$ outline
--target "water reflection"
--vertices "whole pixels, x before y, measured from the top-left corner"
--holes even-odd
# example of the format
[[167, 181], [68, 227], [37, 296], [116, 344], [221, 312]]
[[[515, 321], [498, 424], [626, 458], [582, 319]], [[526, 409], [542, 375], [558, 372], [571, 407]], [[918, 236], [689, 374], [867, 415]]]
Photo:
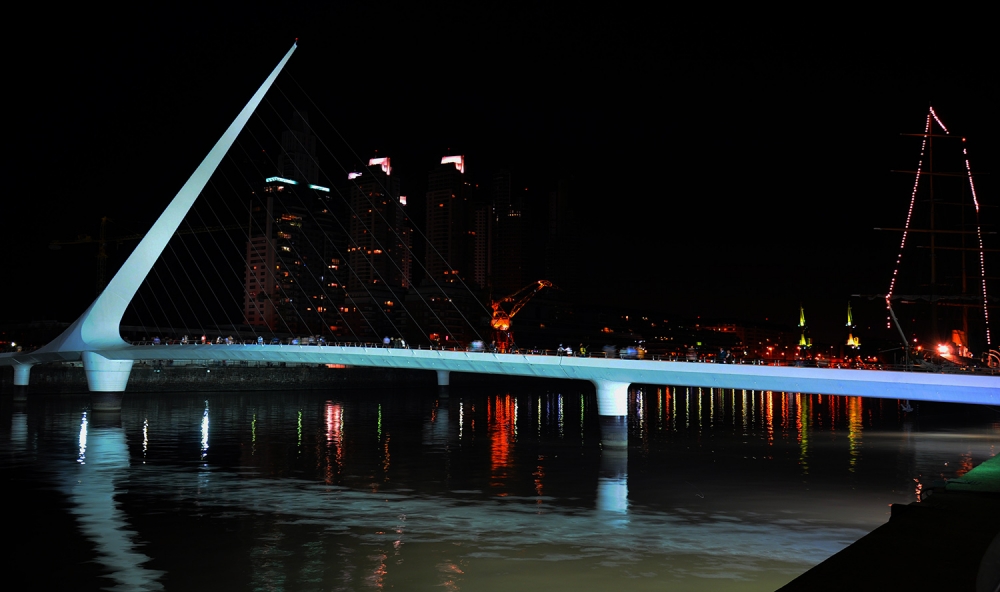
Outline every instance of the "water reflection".
[[91, 426], [85, 411], [81, 419], [78, 437], [77, 469], [64, 472], [64, 489], [72, 503], [71, 513], [76, 516], [81, 531], [96, 547], [100, 560], [109, 572], [109, 576], [115, 583], [115, 590], [159, 590], [164, 587], [159, 582], [163, 572], [142, 567], [151, 558], [138, 551], [135, 542], [138, 533], [133, 531], [115, 498], [118, 493], [118, 482], [127, 479], [130, 463], [124, 430], [117, 424]]
[[[628, 514], [628, 473], [627, 469], [628, 459], [627, 451], [617, 450], [604, 450], [601, 455], [600, 470], [598, 480], [596, 500], [596, 507], [598, 511], [619, 514]], [[623, 521], [616, 524], [623, 526], [628, 523]]]
[[[748, 582], [761, 589], [775, 589], [885, 521], [889, 503], [908, 502], [928, 480], [957, 476], [1000, 450], [998, 422], [938, 423], [933, 417], [902, 413], [897, 402], [770, 392], [672, 387], [637, 387], [630, 394], [629, 430], [632, 447], [627, 451], [602, 450], [592, 392], [543, 390], [422, 392], [308, 394], [292, 393], [142, 396], [128, 398], [118, 423], [97, 425], [88, 414], [50, 409], [10, 416], [10, 457], [22, 457], [27, 441], [40, 441], [37, 458], [56, 467], [85, 537], [97, 543], [101, 560], [121, 587], [155, 589], [164, 578], [148, 568], [150, 557], [182, 589], [353, 590], [379, 588], [511, 589], [540, 582], [583, 590], [660, 588], [713, 589]], [[197, 571], [215, 576], [213, 583], [185, 575]]]

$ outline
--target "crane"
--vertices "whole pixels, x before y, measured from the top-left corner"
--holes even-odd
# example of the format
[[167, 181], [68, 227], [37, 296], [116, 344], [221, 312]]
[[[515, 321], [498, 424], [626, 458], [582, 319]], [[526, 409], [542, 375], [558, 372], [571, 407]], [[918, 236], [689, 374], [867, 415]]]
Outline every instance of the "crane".
[[[491, 327], [493, 331], [494, 341], [499, 352], [505, 353], [514, 345], [511, 329], [511, 320], [527, 303], [533, 297], [544, 288], [554, 288], [553, 284], [546, 280], [539, 280], [522, 288], [516, 292], [491, 303], [492, 309]], [[508, 312], [502, 308], [503, 304], [513, 303]]]

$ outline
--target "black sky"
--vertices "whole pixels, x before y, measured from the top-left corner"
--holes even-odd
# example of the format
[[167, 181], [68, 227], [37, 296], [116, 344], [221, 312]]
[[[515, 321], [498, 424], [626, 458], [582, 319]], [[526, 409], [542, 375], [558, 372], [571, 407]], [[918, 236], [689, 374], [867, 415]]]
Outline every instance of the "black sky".
[[[225, 2], [207, 8], [145, 7], [122, 13], [83, 4], [58, 14], [22, 6], [11, 21], [35, 23], [4, 41], [15, 72], [8, 95], [6, 179], [12, 180], [3, 213], [3, 257], [13, 279], [4, 292], [2, 318], [75, 318], [92, 297], [92, 254], [83, 248], [49, 252], [48, 242], [96, 232], [103, 214], [138, 232], [151, 223], [295, 38], [300, 44], [278, 86], [299, 105], [307, 94], [360, 155], [389, 154], [405, 186], [420, 187], [429, 167], [448, 150], [465, 152], [472, 174], [482, 178], [505, 166], [541, 200], [560, 178], [572, 178], [588, 240], [567, 247], [593, 263], [587, 267], [594, 298], [643, 305], [677, 313], [794, 321], [799, 303], [838, 325], [849, 294], [885, 292], [899, 239], [871, 229], [902, 225], [912, 180], [888, 171], [914, 167], [919, 146], [899, 132], [920, 132], [929, 102], [955, 133], [967, 136], [974, 169], [996, 175], [999, 95], [995, 56], [987, 39], [966, 31], [984, 15], [946, 15], [923, 31], [888, 20], [876, 23], [845, 15], [790, 20], [787, 14], [728, 15], [658, 11], [616, 5], [585, 13], [576, 8], [407, 4], [402, 8], [374, 3], [290, 3], [267, 7]], [[980, 199], [987, 204], [1000, 204], [994, 178], [980, 178]], [[280, 114], [286, 101], [274, 91], [269, 98]], [[987, 209], [983, 221], [996, 224], [998, 210]], [[341, 172], [327, 160], [330, 176]]]

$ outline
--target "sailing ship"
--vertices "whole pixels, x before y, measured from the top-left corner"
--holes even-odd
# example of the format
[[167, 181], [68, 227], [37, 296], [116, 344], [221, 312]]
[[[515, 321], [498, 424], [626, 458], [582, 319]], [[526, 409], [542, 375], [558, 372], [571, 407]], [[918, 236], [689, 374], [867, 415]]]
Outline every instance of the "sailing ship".
[[931, 105], [926, 115], [924, 132], [902, 135], [921, 139], [920, 156], [915, 171], [897, 171], [914, 175], [904, 227], [880, 229], [901, 232], [899, 251], [885, 298], [888, 328], [897, 330], [907, 356], [907, 364], [930, 365], [945, 363], [969, 365], [988, 358], [988, 352], [996, 347], [992, 341], [989, 313], [996, 300], [987, 292], [986, 253], [995, 251], [985, 248], [980, 198], [976, 190], [975, 175], [971, 169], [966, 138], [951, 133]]

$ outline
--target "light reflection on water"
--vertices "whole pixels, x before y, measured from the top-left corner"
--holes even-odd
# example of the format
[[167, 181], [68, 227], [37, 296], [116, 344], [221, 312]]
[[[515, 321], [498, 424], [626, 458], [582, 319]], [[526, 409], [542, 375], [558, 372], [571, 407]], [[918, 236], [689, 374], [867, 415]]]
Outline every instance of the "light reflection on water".
[[[37, 441], [38, 479], [54, 479], [66, 493], [83, 536], [95, 544], [98, 559], [121, 589], [226, 589], [347, 590], [382, 588], [472, 590], [573, 588], [584, 589], [775, 589], [887, 520], [889, 503], [911, 502], [923, 483], [960, 475], [1000, 450], [1000, 427], [995, 416], [939, 420], [933, 413], [903, 414], [897, 402], [748, 391], [652, 387], [631, 390], [629, 452], [601, 451], [592, 392], [516, 391], [303, 394], [129, 395], [117, 424], [94, 428], [79, 400], [9, 415], [10, 439], [2, 443], [8, 462], [24, 462], [26, 442]], [[193, 577], [200, 570], [215, 578]]]

